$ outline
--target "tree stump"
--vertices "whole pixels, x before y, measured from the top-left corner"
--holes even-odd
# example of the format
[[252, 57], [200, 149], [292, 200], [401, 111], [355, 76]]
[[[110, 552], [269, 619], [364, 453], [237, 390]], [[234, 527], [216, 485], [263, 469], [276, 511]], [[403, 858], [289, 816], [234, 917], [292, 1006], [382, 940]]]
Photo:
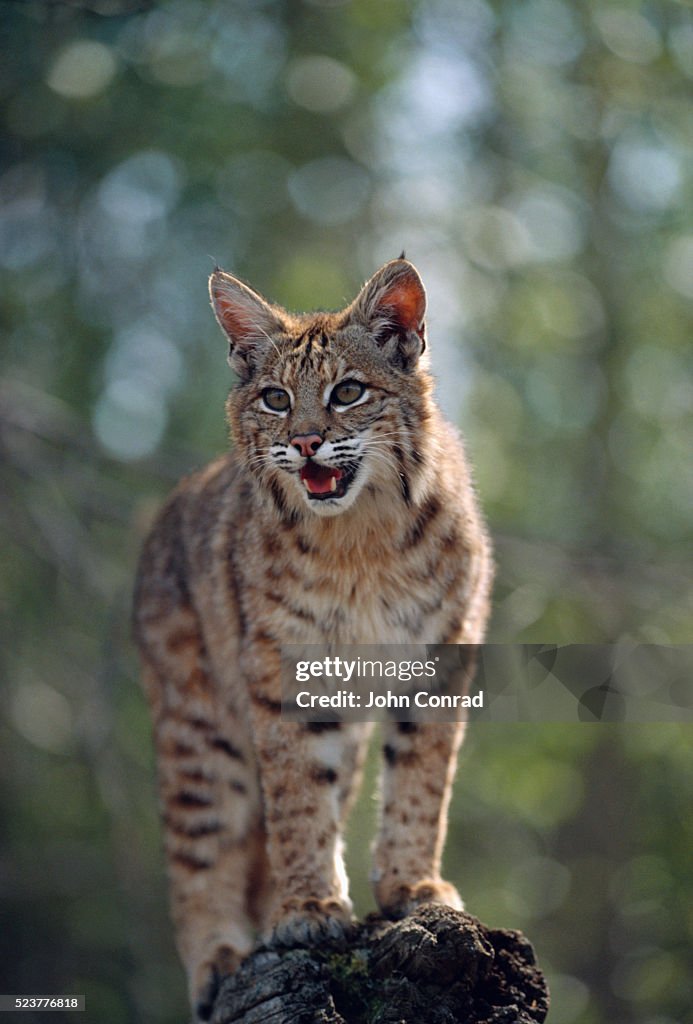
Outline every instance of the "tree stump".
[[470, 914], [438, 905], [427, 905], [394, 924], [372, 914], [339, 949], [331, 946], [280, 952], [261, 949], [246, 960], [237, 973], [223, 981], [212, 1013], [212, 1024], [533, 1024], [546, 1020], [549, 998], [546, 983], [536, 963], [531, 943], [519, 932], [487, 928]]

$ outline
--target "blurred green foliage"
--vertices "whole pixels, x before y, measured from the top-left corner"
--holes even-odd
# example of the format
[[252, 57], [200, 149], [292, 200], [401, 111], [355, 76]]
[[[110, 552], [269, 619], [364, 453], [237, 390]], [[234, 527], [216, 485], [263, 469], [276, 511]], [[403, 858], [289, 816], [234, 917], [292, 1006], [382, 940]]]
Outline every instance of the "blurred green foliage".
[[[5, 992], [86, 992], [89, 1021], [170, 1023], [184, 1018], [184, 992], [166, 914], [149, 730], [128, 635], [129, 596], [138, 546], [157, 502], [176, 479], [224, 447], [225, 351], [207, 306], [205, 279], [215, 260], [289, 308], [338, 307], [381, 262], [405, 250], [423, 272], [430, 294], [429, 334], [442, 403], [467, 433], [480, 491], [494, 531], [499, 569], [491, 636], [495, 641], [687, 643], [691, 638], [693, 591], [690, 573], [693, 248], [693, 17], [684, 3], [439, 0], [169, 0], [162, 2], [27, 3], [0, 9], [2, 129], [0, 140], [0, 368], [2, 687], [0, 694], [0, 989]], [[554, 1024], [672, 1024], [691, 1019], [693, 768], [690, 726], [478, 726], [469, 732], [453, 808], [447, 864], [473, 911], [494, 925], [525, 928], [550, 975]], [[353, 821], [349, 861], [359, 910], [370, 907], [366, 878], [373, 800], [365, 795]]]

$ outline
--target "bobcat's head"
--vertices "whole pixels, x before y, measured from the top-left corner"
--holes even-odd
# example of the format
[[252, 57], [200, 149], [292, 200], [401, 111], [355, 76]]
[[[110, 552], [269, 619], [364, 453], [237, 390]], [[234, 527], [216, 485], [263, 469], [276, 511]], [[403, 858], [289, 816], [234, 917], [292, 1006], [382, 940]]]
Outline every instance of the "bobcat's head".
[[232, 436], [247, 466], [284, 514], [309, 510], [321, 516], [336, 516], [353, 506], [364, 489], [386, 500], [410, 501], [412, 485], [423, 459], [419, 449], [424, 424], [429, 414], [430, 379], [418, 360], [425, 347], [425, 290], [415, 267], [403, 258], [382, 266], [347, 309], [336, 313], [292, 314], [270, 303], [231, 275], [216, 269], [210, 279], [210, 294], [215, 316], [229, 340], [229, 362], [240, 378], [228, 397], [227, 410]]

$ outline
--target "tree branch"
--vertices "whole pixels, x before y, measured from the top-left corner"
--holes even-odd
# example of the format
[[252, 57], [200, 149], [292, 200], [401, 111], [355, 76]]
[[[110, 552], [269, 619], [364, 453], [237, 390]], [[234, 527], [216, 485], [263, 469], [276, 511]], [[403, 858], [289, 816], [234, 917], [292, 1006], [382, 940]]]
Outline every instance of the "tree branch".
[[212, 1024], [421, 1024], [541, 1024], [548, 1013], [548, 989], [529, 942], [520, 932], [489, 929], [471, 915], [438, 905], [428, 905], [396, 924], [372, 915], [342, 949], [326, 948], [283, 952], [260, 950], [247, 960], [237, 973], [223, 982], [212, 1015]]

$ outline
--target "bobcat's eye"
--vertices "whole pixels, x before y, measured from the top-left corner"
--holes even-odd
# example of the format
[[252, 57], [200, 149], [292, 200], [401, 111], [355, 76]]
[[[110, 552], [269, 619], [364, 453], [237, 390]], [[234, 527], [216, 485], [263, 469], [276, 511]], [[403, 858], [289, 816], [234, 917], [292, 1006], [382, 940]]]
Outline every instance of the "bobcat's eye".
[[364, 395], [365, 387], [361, 382], [354, 380], [346, 380], [335, 386], [331, 393], [330, 398], [330, 403], [344, 406], [353, 404]]
[[263, 402], [267, 409], [273, 412], [286, 412], [290, 408], [291, 400], [289, 395], [284, 389], [268, 387], [264, 389], [261, 394]]

